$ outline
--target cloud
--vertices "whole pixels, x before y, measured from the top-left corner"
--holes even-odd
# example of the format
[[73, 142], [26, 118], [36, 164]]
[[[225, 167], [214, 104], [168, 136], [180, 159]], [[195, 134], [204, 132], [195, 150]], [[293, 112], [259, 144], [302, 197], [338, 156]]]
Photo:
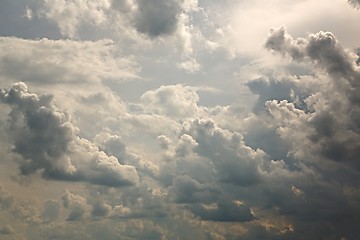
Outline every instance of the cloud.
[[[254, 93], [259, 95], [254, 111], [256, 114], [249, 119], [257, 128], [254, 136], [254, 129], [251, 124], [244, 126], [244, 130], [252, 130], [245, 135], [245, 141], [250, 140], [251, 146], [259, 146], [271, 156], [283, 156], [287, 168], [279, 168], [265, 177], [270, 185], [263, 181], [258, 187], [262, 186], [266, 188], [263, 198], [267, 200], [259, 205], [271, 209], [278, 207], [281, 216], [285, 216], [294, 228], [291, 239], [296, 239], [297, 235], [303, 228], [312, 232], [312, 236], [334, 236], [352, 238], [355, 231], [354, 224], [357, 218], [358, 206], [350, 204], [356, 197], [343, 192], [342, 187], [346, 186], [352, 189], [359, 174], [359, 165], [357, 160], [360, 155], [359, 149], [360, 145], [359, 124], [359, 100], [354, 91], [359, 91], [359, 69], [356, 63], [357, 59], [356, 54], [342, 47], [332, 32], [320, 32], [301, 38], [293, 38], [283, 26], [270, 32], [265, 44], [268, 49], [282, 56], [285, 60], [277, 70], [277, 74], [269, 73], [265, 76], [251, 81], [247, 84]], [[289, 60], [293, 64], [304, 67], [302, 72], [289, 67]], [[280, 155], [271, 149], [271, 145], [276, 148], [279, 144], [283, 144]], [[255, 142], [262, 137], [266, 137], [269, 144]], [[340, 225], [334, 219], [344, 218], [345, 223]], [[259, 213], [255, 212], [255, 217], [259, 217]], [[259, 122], [263, 128], [259, 128]], [[283, 187], [279, 181], [283, 181]], [[280, 139], [275, 138], [276, 134]]]
[[64, 207], [70, 210], [67, 220], [72, 221], [83, 219], [89, 208], [89, 207], [86, 202], [86, 199], [81, 196], [72, 193], [66, 190], [62, 196], [63, 204]]
[[44, 8], [41, 12], [44, 17], [51, 19], [57, 23], [59, 27], [62, 34], [72, 38], [77, 36], [77, 28], [82, 24], [89, 24], [94, 26], [98, 26], [106, 22], [106, 15], [107, 11], [110, 7], [111, 3], [109, 0], [100, 0], [92, 1], [78, 0], [70, 2], [63, 0], [44, 0]]
[[154, 37], [158, 36], [171, 34], [177, 30], [178, 15], [181, 9], [179, 2], [176, 0], [167, 1], [161, 0], [156, 0], [151, 2], [144, 0], [137, 0], [138, 4], [137, 11], [135, 17], [135, 26], [138, 31], [142, 33], [148, 34], [150, 37]]
[[[9, 35], [6, 29], [13, 26], [21, 32], [15, 35], [34, 39], [7, 37], [0, 38], [0, 108], [1, 182], [7, 189], [0, 187], [1, 226], [8, 224], [15, 232], [7, 235], [0, 226], [1, 238], [10, 239], [270, 239], [356, 239], [359, 219], [360, 193], [357, 181], [360, 177], [359, 152], [359, 55], [344, 47], [356, 48], [357, 36], [353, 28], [357, 13], [343, 0], [335, 0], [331, 5], [326, 1], [301, 1], [281, 0], [270, 3], [263, 0], [237, 1], [158, 0], [151, 2], [143, 0], [29, 0], [23, 3], [7, 0], [0, 6], [2, 20], [10, 19], [9, 24], [0, 26], [0, 32]], [[38, 30], [30, 35], [17, 26], [27, 26], [25, 22], [32, 26], [52, 26], [45, 40]], [[264, 41], [268, 27], [286, 23], [292, 34], [284, 27], [272, 30], [265, 42], [265, 50], [257, 50]], [[20, 178], [29, 183], [25, 186], [9, 181]], [[17, 25], [14, 17], [3, 17], [17, 13], [21, 19]], [[296, 37], [315, 29], [317, 33]], [[21, 176], [13, 176], [17, 167]], [[318, 29], [329, 29], [333, 32], [323, 32]], [[138, 81], [125, 81], [134, 78]]]
[[11, 225], [2, 225], [4, 226], [0, 226], [0, 234], [6, 235], [10, 235], [15, 233], [15, 231]]
[[13, 203], [14, 200], [12, 195], [7, 191], [6, 191], [2, 185], [0, 185], [0, 208], [2, 209], [6, 209], [10, 208]]
[[360, 7], [360, 1], [358, 0], [348, 0], [349, 4], [350, 4], [356, 8], [359, 9]]
[[180, 85], [173, 85], [169, 86], [162, 86], [158, 89], [145, 92], [141, 97], [141, 100], [145, 107], [146, 111], [151, 111], [157, 114], [170, 116], [176, 118], [184, 118], [193, 116], [197, 113], [198, 109], [197, 104], [199, 98], [195, 90], [189, 87], [185, 87]]
[[[276, 189], [277, 181], [291, 181], [297, 175], [289, 171], [283, 161], [272, 161], [267, 154], [260, 149], [255, 150], [245, 144], [242, 134], [221, 128], [213, 121], [209, 119], [195, 119], [183, 123], [183, 128], [180, 132], [177, 140], [171, 140], [175, 145], [168, 148], [167, 152], [172, 149], [173, 153], [169, 157], [169, 163], [162, 165], [160, 179], [163, 183], [168, 185], [169, 196], [174, 202], [184, 204], [190, 211], [203, 220], [229, 222], [250, 222], [256, 219], [250, 210], [250, 206], [263, 206], [268, 201], [272, 201], [270, 196], [259, 194], [256, 189], [263, 188], [279, 193], [283, 189]], [[263, 199], [260, 204], [254, 199]], [[249, 205], [241, 200], [245, 198]], [[292, 190], [290, 184], [288, 192]]]
[[167, 49], [171, 50], [175, 49], [179, 52], [187, 56], [191, 55], [194, 52], [192, 47], [194, 39], [192, 35], [193, 30], [197, 31], [196, 23], [191, 20], [190, 15], [199, 11], [198, 2], [193, 0], [189, 1], [175, 0], [168, 1], [160, 0], [153, 1], [150, 5], [148, 1], [140, 0], [92, 0], [88, 1], [82, 0], [77, 0], [74, 2], [70, 2], [63, 0], [46, 0], [41, 5], [37, 11], [41, 19], [57, 25], [62, 36], [72, 39], [95, 40], [104, 39], [104, 36], [113, 39], [118, 43], [123, 43], [128, 45], [133, 49], [153, 49], [157, 51], [164, 46], [165, 40]]
[[[100, 200], [96, 200], [92, 206], [92, 209], [91, 214], [96, 217], [101, 217], [108, 216], [110, 213], [112, 209], [112, 207], [104, 202], [105, 201], [98, 199]], [[119, 210], [118, 208], [117, 210]]]
[[190, 73], [194, 73], [200, 70], [201, 66], [195, 59], [191, 59], [184, 61], [179, 64], [178, 65], [179, 68], [185, 70], [185, 71]]
[[137, 69], [136, 64], [132, 60], [115, 56], [117, 51], [112, 40], [106, 39], [93, 42], [89, 41], [55, 40], [46, 39], [34, 40], [27, 40], [18, 38], [0, 37], [0, 67], [4, 81], [12, 80], [14, 82], [19, 81], [35, 83], [44, 85], [51, 84], [62, 84], [66, 83], [74, 85], [79, 84], [98, 83], [102, 80], [117, 79], [129, 79], [136, 78]]
[[259, 97], [253, 108], [254, 113], [258, 113], [265, 110], [265, 102], [276, 99], [281, 100], [286, 100], [290, 101], [294, 99], [293, 98], [294, 90], [296, 90], [296, 82], [289, 79], [284, 80], [273, 78], [268, 79], [264, 78], [259, 78], [259, 79], [248, 81], [247, 85], [252, 92], [253, 93], [259, 96]]
[[303, 51], [302, 46], [304, 43], [304, 39], [302, 39], [294, 40], [291, 36], [286, 33], [286, 31], [285, 27], [282, 27], [278, 29], [272, 29], [270, 34], [267, 39], [265, 45], [267, 48], [278, 52], [283, 54], [287, 53], [293, 58], [296, 60], [301, 60], [303, 57]]
[[[360, 119], [359, 98], [357, 93], [360, 89], [359, 79], [360, 73], [355, 63], [356, 59], [353, 54], [342, 48], [340, 44], [332, 33], [328, 32], [321, 32], [309, 35], [307, 39], [293, 39], [283, 28], [272, 31], [271, 35], [267, 38], [266, 46], [270, 49], [290, 57], [296, 61], [314, 63], [317, 71], [323, 71], [325, 75], [319, 77], [323, 84], [319, 92], [314, 92], [303, 100], [306, 104], [306, 110], [299, 109], [291, 102], [284, 100], [279, 102], [275, 101], [270, 101], [266, 104], [270, 112], [277, 120], [282, 122], [278, 131], [280, 135], [287, 139], [293, 139], [294, 148], [292, 153], [296, 156], [304, 158], [308, 153], [315, 154], [315, 156], [328, 159], [360, 169], [356, 160], [359, 155], [360, 140], [358, 119]], [[295, 130], [302, 133], [295, 137]], [[302, 145], [297, 141], [303, 141]]]
[[[166, 1], [160, 0], [153, 1], [151, 5], [147, 1], [141, 0], [132, 1], [128, 0], [113, 1], [107, 0], [94, 0], [90, 1], [78, 0], [74, 2], [70, 2], [63, 0], [45, 0], [42, 12], [43, 16], [56, 22], [58, 25], [62, 34], [72, 38], [77, 37], [79, 30], [82, 26], [87, 25], [98, 27], [106, 26], [109, 22], [114, 14], [112, 7], [122, 14], [126, 14], [136, 30], [140, 33], [145, 34], [150, 37], [155, 37], [172, 34], [178, 29], [178, 16], [181, 10], [181, 2], [177, 0]], [[187, 8], [192, 7], [192, 4], [186, 4]]]
[[252, 214], [250, 210], [247, 206], [239, 205], [231, 201], [222, 201], [217, 204], [213, 204], [205, 205], [203, 204], [199, 205], [195, 205], [192, 207], [192, 211], [199, 216], [204, 220], [214, 221], [229, 222], [243, 222], [250, 221], [254, 220], [254, 216]]
[[134, 167], [120, 164], [117, 158], [107, 156], [104, 152], [100, 151], [96, 145], [87, 140], [81, 138], [76, 135], [77, 129], [70, 123], [70, 116], [66, 113], [59, 110], [53, 103], [51, 95], [37, 95], [28, 92], [27, 86], [23, 83], [16, 83], [8, 90], [1, 90], [0, 98], [2, 102], [9, 105], [12, 109], [9, 115], [10, 130], [14, 143], [13, 151], [23, 157], [19, 162], [19, 167], [21, 174], [26, 175], [41, 172], [42, 177], [52, 179], [72, 181], [85, 181], [96, 184], [111, 186], [123, 186], [135, 184], [138, 180], [138, 176]]
[[171, 139], [170, 139], [164, 135], [161, 135], [157, 137], [157, 138], [159, 142], [160, 147], [163, 149], [168, 149], [171, 143]]
[[170, 188], [170, 193], [174, 195], [174, 200], [178, 203], [211, 203], [215, 201], [220, 193], [219, 189], [214, 186], [209, 186], [205, 183], [201, 183], [187, 175], [179, 175], [173, 179], [173, 184]]
[[247, 146], [243, 140], [243, 136], [236, 132], [230, 132], [219, 127], [211, 120], [197, 119], [183, 125], [185, 126], [182, 131], [192, 137], [196, 142], [194, 150], [198, 155], [210, 159], [217, 172], [218, 177], [221, 181], [231, 183], [237, 185], [241, 185], [245, 186], [254, 184], [259, 181], [261, 172], [259, 166], [264, 162], [268, 161], [266, 153], [259, 149], [255, 150]]
[[59, 216], [60, 212], [60, 205], [57, 200], [49, 199], [44, 204], [44, 208], [42, 214], [42, 216], [45, 222], [52, 222], [56, 221]]
[[197, 10], [197, 1], [187, 1], [173, 0], [169, 1], [157, 0], [150, 4], [146, 1], [142, 0], [119, 0], [115, 1], [109, 0], [90, 0], [92, 1], [77, 0], [74, 2], [70, 2], [63, 0], [45, 0], [42, 6], [38, 11], [41, 16], [55, 22], [58, 26], [62, 35], [72, 38], [78, 38], [83, 37], [87, 27], [95, 27], [105, 34], [109, 34], [109, 30], [115, 31], [122, 29], [130, 37], [134, 37], [131, 31], [134, 30], [143, 35], [150, 38], [164, 37], [172, 35], [181, 30], [183, 22], [182, 14]]
[[123, 142], [122, 138], [120, 136], [116, 135], [109, 134], [108, 132], [101, 132], [94, 139], [103, 151], [110, 156], [116, 157], [120, 163], [135, 167], [138, 173], [142, 172], [146, 175], [154, 176], [158, 174], [159, 166], [155, 162], [145, 159], [141, 155], [133, 153], [127, 149], [127, 146]]
[[[309, 35], [307, 39], [300, 38], [296, 39], [292, 38], [286, 31], [284, 27], [272, 30], [266, 41], [265, 46], [269, 49], [276, 51], [289, 56], [296, 61], [303, 61], [305, 57], [311, 60], [321, 68], [325, 70], [329, 74], [334, 77], [345, 77], [350, 84], [357, 84], [355, 78], [360, 74], [356, 71], [353, 59], [354, 55], [344, 49], [334, 35], [330, 32], [318, 32], [318, 33]], [[339, 83], [343, 83], [346, 81], [339, 81]]]

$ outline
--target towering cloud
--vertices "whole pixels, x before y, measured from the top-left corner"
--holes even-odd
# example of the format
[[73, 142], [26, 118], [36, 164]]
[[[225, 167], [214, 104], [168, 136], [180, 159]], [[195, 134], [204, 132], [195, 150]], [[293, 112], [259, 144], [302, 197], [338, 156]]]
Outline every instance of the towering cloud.
[[71, 181], [85, 181], [96, 184], [111, 186], [122, 186], [135, 184], [138, 180], [138, 176], [134, 167], [120, 164], [116, 157], [108, 156], [97, 148], [94, 144], [77, 136], [77, 129], [71, 124], [69, 115], [65, 112], [60, 111], [53, 103], [50, 95], [39, 95], [29, 93], [27, 87], [23, 82], [14, 84], [9, 90], [1, 90], [0, 98], [2, 103], [8, 104], [11, 109], [9, 116], [9, 129], [14, 145], [13, 151], [22, 157], [19, 163], [19, 167], [21, 174], [27, 175], [39, 172], [46, 178]]
[[360, 115], [359, 98], [360, 84], [360, 72], [356, 64], [356, 55], [344, 50], [333, 34], [329, 32], [321, 32], [309, 35], [307, 39], [293, 39], [283, 27], [272, 31], [266, 42], [267, 48], [288, 56], [296, 61], [315, 64], [315, 70], [321, 72], [318, 76], [321, 86], [319, 90], [313, 93], [304, 100], [307, 109], [299, 109], [295, 107], [294, 103], [286, 101], [279, 102], [275, 101], [270, 101], [266, 104], [270, 112], [280, 123], [278, 131], [281, 136], [293, 143], [292, 155], [306, 159], [330, 159], [336, 162], [360, 169], [358, 159], [360, 155], [360, 127], [359, 123]]

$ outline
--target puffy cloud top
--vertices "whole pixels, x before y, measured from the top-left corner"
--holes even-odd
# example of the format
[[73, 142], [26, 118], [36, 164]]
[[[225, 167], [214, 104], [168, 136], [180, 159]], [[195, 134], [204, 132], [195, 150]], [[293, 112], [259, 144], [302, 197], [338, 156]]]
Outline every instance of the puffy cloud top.
[[[293, 104], [285, 101], [279, 102], [268, 102], [267, 105], [272, 115], [280, 121], [282, 126], [279, 130], [283, 136], [287, 138], [295, 135], [295, 129], [301, 133], [299, 141], [306, 140], [301, 144], [298, 142], [294, 143], [294, 154], [307, 155], [306, 152], [316, 153], [320, 157], [344, 163], [360, 169], [357, 159], [359, 155], [360, 143], [359, 125], [360, 113], [359, 102], [360, 80], [360, 73], [355, 61], [357, 60], [352, 54], [343, 49], [333, 34], [329, 32], [321, 32], [309, 35], [307, 39], [294, 39], [282, 28], [272, 31], [266, 42], [268, 48], [289, 56], [297, 61], [307, 62], [311, 62], [315, 63], [317, 68], [323, 71], [327, 74], [324, 78], [325, 85], [321, 88], [319, 92], [314, 93], [305, 99], [308, 111], [297, 109]], [[301, 136], [305, 133], [305, 139], [301, 140]]]
[[51, 95], [37, 95], [28, 92], [27, 87], [23, 82], [16, 83], [8, 90], [1, 90], [0, 98], [3, 103], [7, 104], [11, 107], [11, 111], [9, 115], [10, 131], [14, 142], [14, 147], [13, 151], [22, 157], [19, 163], [19, 167], [22, 174], [27, 175], [37, 172], [41, 172], [42, 176], [46, 178], [71, 181], [85, 181], [96, 184], [112, 186], [121, 186], [135, 184], [138, 180], [138, 176], [134, 167], [126, 165], [121, 165], [115, 157], [108, 156], [97, 148], [94, 144], [77, 136], [77, 129], [72, 125], [68, 114], [57, 109], [53, 103]]
[[141, 97], [141, 99], [145, 106], [147, 111], [151, 110], [158, 114], [165, 115], [172, 117], [179, 118], [185, 118], [194, 116], [198, 112], [198, 108], [197, 103], [199, 98], [195, 90], [190, 87], [184, 87], [181, 85], [172, 85], [170, 86], [162, 86], [158, 89], [144, 93]]

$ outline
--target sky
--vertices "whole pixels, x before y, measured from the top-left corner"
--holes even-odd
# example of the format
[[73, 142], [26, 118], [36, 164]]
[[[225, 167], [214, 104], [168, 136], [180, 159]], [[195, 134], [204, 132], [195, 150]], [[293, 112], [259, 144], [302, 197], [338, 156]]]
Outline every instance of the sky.
[[186, 239], [207, 240], [304, 239], [351, 240], [357, 238], [360, 218], [360, 59], [360, 0], [221, 0], [0, 0], [0, 239], [9, 240], [116, 239], [173, 240]]

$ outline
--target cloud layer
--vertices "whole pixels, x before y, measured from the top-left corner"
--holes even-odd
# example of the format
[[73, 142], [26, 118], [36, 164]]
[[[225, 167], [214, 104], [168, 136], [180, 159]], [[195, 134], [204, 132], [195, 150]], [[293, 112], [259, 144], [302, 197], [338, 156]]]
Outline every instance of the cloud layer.
[[359, 36], [354, 29], [359, 20], [358, 1], [334, 0], [330, 5], [327, 0], [295, 2], [280, 0], [270, 3], [264, 0], [248, 1], [227, 0], [222, 2], [189, 0], [79, 0], [27, 0], [23, 2], [4, 0], [0, 8], [0, 78], [0, 182], [0, 239], [6, 239], [295, 239], [357, 239], [360, 216], [360, 190], [358, 184], [360, 177], [360, 99]]

